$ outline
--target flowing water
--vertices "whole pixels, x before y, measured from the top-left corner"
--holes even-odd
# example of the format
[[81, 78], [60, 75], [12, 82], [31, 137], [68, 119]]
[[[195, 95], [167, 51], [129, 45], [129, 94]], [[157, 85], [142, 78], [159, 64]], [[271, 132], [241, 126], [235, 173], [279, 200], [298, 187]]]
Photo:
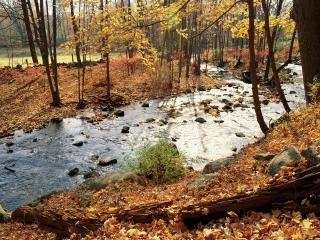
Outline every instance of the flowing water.
[[[251, 85], [229, 77], [228, 85], [219, 89], [215, 88], [205, 91], [197, 91], [186, 94], [180, 94], [164, 99], [149, 100], [150, 107], [144, 108], [138, 103], [124, 107], [125, 116], [109, 118], [97, 123], [88, 123], [85, 118], [91, 117], [93, 113], [86, 113], [76, 118], [66, 118], [60, 123], [50, 123], [45, 128], [36, 130], [30, 133], [24, 133], [20, 130], [12, 137], [0, 139], [0, 204], [11, 211], [19, 206], [53, 190], [72, 188], [83, 181], [83, 173], [95, 170], [101, 173], [117, 170], [126, 163], [126, 157], [132, 156], [135, 148], [149, 142], [153, 142], [160, 138], [168, 138], [175, 142], [179, 150], [184, 155], [186, 164], [198, 170], [202, 168], [207, 162], [233, 154], [235, 150], [255, 141], [263, 136], [256, 121], [254, 110], [252, 106]], [[284, 84], [283, 87], [292, 107], [304, 100], [304, 92], [301, 77], [301, 66], [291, 65], [288, 67], [298, 74], [293, 84]], [[207, 105], [221, 110], [227, 101], [235, 102], [243, 97], [243, 103], [232, 111], [221, 111], [219, 117], [204, 112], [203, 101], [208, 100]], [[270, 103], [261, 107], [267, 122], [280, 117], [284, 111], [281, 103]], [[112, 166], [102, 167], [97, 165], [97, 161], [110, 158], [118, 158], [118, 163]], [[209, 65], [207, 74], [223, 77], [222, 70]], [[74, 177], [67, 176], [68, 170], [78, 166], [80, 174]], [[131, 131], [127, 134], [121, 133], [122, 126], [129, 126]], [[77, 147], [72, 144], [76, 141], [84, 141], [83, 146]], [[203, 117], [207, 122], [199, 123], [194, 120], [198, 117]], [[237, 137], [235, 133], [242, 133], [245, 137]], [[7, 142], [13, 142], [13, 146], [6, 146]], [[151, 118], [156, 121], [145, 121]]]

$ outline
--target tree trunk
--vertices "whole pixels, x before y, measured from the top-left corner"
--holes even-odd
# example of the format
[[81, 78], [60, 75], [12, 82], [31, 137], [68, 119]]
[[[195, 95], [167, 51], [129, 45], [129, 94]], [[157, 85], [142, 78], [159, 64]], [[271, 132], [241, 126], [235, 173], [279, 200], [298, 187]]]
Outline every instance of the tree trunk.
[[33, 36], [31, 28], [31, 25], [29, 17], [28, 9], [26, 0], [21, 0], [21, 5], [23, 12], [23, 17], [27, 34], [30, 51], [33, 63], [36, 64], [38, 64], [38, 60], [36, 52], [36, 48], [35, 48]]
[[281, 101], [283, 105], [286, 112], [290, 112], [291, 110], [289, 106], [283, 91], [281, 87], [280, 79], [278, 73], [276, 66], [274, 55], [274, 48], [270, 32], [269, 15], [269, 10], [267, 7], [266, 1], [264, 0], [262, 0], [262, 5], [265, 16], [265, 31], [267, 39], [269, 52], [269, 57], [272, 70], [274, 75], [274, 79], [277, 91], [279, 95]]
[[73, 31], [74, 35], [75, 47], [76, 56], [79, 69], [81, 67], [81, 63], [80, 46], [79, 38], [78, 34], [79, 30], [75, 17], [74, 10], [74, 5], [73, 0], [71, 0], [69, 1], [70, 7], [70, 11], [72, 23]]
[[254, 104], [256, 115], [257, 120], [263, 133], [266, 134], [268, 131], [268, 127], [265, 122], [262, 113], [261, 108], [261, 104], [259, 98], [257, 79], [256, 70], [255, 47], [254, 49], [255, 29], [254, 22], [255, 18], [254, 11], [254, 7], [253, 0], [247, 0], [249, 12], [249, 41], [250, 63], [250, 76], [252, 83], [252, 89]]
[[320, 21], [320, 7], [319, 0], [294, 0], [293, 17], [297, 24], [297, 28], [298, 32], [303, 74], [304, 81], [305, 93], [307, 104], [311, 102], [311, 97], [309, 96], [310, 90], [310, 86], [313, 82], [313, 79], [316, 74], [320, 74], [320, 29], [319, 25]]

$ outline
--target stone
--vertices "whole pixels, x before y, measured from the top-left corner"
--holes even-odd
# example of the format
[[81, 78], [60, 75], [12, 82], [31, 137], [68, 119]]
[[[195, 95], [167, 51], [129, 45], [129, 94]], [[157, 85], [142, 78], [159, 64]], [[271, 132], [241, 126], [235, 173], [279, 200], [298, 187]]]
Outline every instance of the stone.
[[296, 94], [297, 92], [292, 90], [288, 93], [291, 94]]
[[268, 99], [264, 99], [262, 102], [262, 104], [267, 105], [268, 105], [270, 101]]
[[249, 83], [247, 84], [251, 83], [250, 72], [251, 71], [243, 71], [242, 74], [242, 81], [245, 83]]
[[227, 104], [221, 108], [226, 111], [232, 110], [232, 106]]
[[129, 133], [130, 127], [126, 126], [122, 126], [124, 127], [122, 128], [121, 133]]
[[108, 159], [104, 160], [100, 160], [98, 163], [99, 166], [107, 166], [112, 165], [117, 163], [117, 159]]
[[202, 85], [198, 87], [198, 91], [206, 91], [206, 87], [203, 85]]
[[144, 104], [143, 102], [141, 106], [145, 108], [149, 107], [149, 103], [148, 102], [144, 102]]
[[153, 118], [148, 118], [147, 120], [146, 118], [146, 123], [150, 123], [155, 121], [155, 119]]
[[63, 118], [59, 117], [53, 117], [53, 119], [52, 117], [50, 121], [53, 123], [58, 124], [62, 122], [63, 120]]
[[233, 152], [237, 152], [237, 147], [233, 147], [232, 150]]
[[187, 94], [192, 93], [192, 89], [188, 88], [186, 89], [185, 90], [185, 94]]
[[13, 153], [13, 149], [9, 149], [8, 148], [7, 153]]
[[79, 168], [73, 168], [68, 171], [68, 175], [72, 177], [73, 176], [77, 175], [79, 172]]
[[99, 190], [104, 188], [109, 185], [114, 184], [116, 184], [124, 181], [128, 181], [143, 185], [145, 184], [143, 178], [132, 172], [118, 172], [116, 173], [112, 173], [107, 175], [89, 179], [84, 182], [84, 185], [87, 189], [92, 190]]
[[237, 155], [233, 155], [228, 157], [218, 159], [208, 163], [209, 164], [206, 164], [202, 172], [204, 173], [202, 174], [207, 174], [214, 173], [218, 171], [223, 167], [229, 166], [230, 165], [238, 160], [238, 159]]
[[0, 206], [0, 223], [4, 223], [9, 221], [11, 217], [9, 213], [5, 211], [1, 205]]
[[39, 139], [35, 138], [34, 137], [33, 142], [37, 142], [38, 140]]
[[196, 122], [201, 123], [201, 124], [206, 122], [206, 120], [204, 118], [200, 117], [199, 117], [195, 119]]
[[212, 179], [215, 175], [213, 174], [205, 174], [199, 177], [194, 179], [187, 184], [187, 188], [190, 190], [196, 190], [205, 189], [207, 186], [207, 182]]
[[281, 167], [287, 166], [291, 166], [293, 162], [296, 162], [301, 156], [299, 152], [294, 146], [290, 146], [289, 148], [277, 155], [272, 159], [268, 166], [267, 173], [272, 176], [278, 173], [281, 169]]
[[318, 142], [313, 144], [306, 149], [301, 152], [301, 155], [313, 165], [316, 165], [320, 163], [320, 142]]
[[83, 175], [83, 178], [86, 179], [97, 177], [101, 176], [100, 175], [99, 173], [95, 171], [90, 171], [92, 172], [88, 172]]
[[6, 142], [6, 146], [9, 147], [13, 146], [14, 144], [14, 143], [10, 141], [11, 142]]
[[224, 123], [224, 120], [214, 120], [215, 123], [220, 123], [218, 124]]
[[268, 161], [272, 160], [275, 156], [274, 154], [268, 153], [259, 153], [254, 155], [254, 159], [258, 161]]
[[242, 137], [241, 138], [245, 137], [245, 134], [240, 132], [238, 132], [234, 134], [238, 137]]
[[125, 114], [123, 110], [118, 109], [118, 111], [117, 109], [114, 113], [115, 116], [119, 117], [123, 117]]
[[112, 111], [115, 109], [111, 106], [107, 105], [108, 106], [103, 106], [101, 107], [101, 111], [108, 112], [108, 111]]
[[238, 102], [237, 102], [232, 106], [235, 108], [243, 107], [242, 106], [242, 104]]
[[73, 145], [78, 147], [83, 146], [84, 142], [80, 140], [77, 140], [73, 142], [72, 145]]

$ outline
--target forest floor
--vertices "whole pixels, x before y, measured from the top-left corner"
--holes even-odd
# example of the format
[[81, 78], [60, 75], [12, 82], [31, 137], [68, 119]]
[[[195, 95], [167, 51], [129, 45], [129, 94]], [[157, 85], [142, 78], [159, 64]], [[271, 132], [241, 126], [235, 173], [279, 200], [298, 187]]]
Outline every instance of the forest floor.
[[[193, 189], [187, 186], [189, 182], [200, 177], [201, 172], [189, 172], [183, 177], [169, 184], [161, 184], [146, 179], [144, 186], [128, 182], [112, 185], [98, 191], [82, 191], [78, 189], [74, 189], [67, 192], [58, 193], [42, 201], [36, 208], [41, 212], [47, 211], [62, 215], [64, 220], [80, 219], [86, 222], [96, 219], [105, 223], [93, 231], [89, 231], [84, 237], [73, 233], [69, 239], [110, 239], [259, 239], [317, 239], [320, 235], [320, 220], [315, 213], [302, 214], [298, 211], [273, 209], [272, 211], [260, 212], [251, 211], [240, 214], [230, 211], [224, 218], [197, 225], [194, 229], [189, 229], [177, 218], [173, 216], [171, 220], [165, 219], [157, 219], [149, 223], [136, 223], [132, 221], [122, 221], [110, 216], [110, 211], [115, 213], [136, 208], [138, 205], [143, 206], [169, 201], [177, 208], [225, 198], [242, 194], [250, 194], [273, 184], [284, 182], [294, 177], [294, 173], [302, 170], [309, 166], [305, 159], [301, 158], [295, 166], [283, 168], [280, 173], [273, 178], [265, 173], [269, 161], [256, 161], [253, 156], [258, 153], [266, 153], [277, 154], [292, 145], [301, 151], [311, 144], [320, 140], [320, 104], [302, 108], [285, 115], [283, 121], [270, 131], [266, 138], [262, 139], [257, 143], [249, 145], [241, 150], [239, 154], [239, 161], [227, 167], [222, 168], [207, 182], [206, 187], [199, 189]], [[0, 239], [54, 239], [55, 235], [50, 232], [40, 229], [35, 225], [25, 225], [17, 223], [0, 224]], [[89, 197], [89, 204], [82, 205], [83, 196]]]
[[[63, 105], [59, 108], [51, 106], [51, 98], [44, 68], [40, 66], [27, 68], [21, 71], [14, 69], [8, 69], [4, 68], [0, 69], [0, 136], [11, 134], [17, 129], [21, 129], [28, 131], [40, 127], [51, 119], [58, 117], [62, 118], [75, 116], [79, 114], [83, 111], [94, 111], [107, 103], [106, 99], [105, 68], [105, 64], [96, 64], [98, 65], [88, 66], [86, 72], [84, 97], [87, 104], [85, 109], [81, 110], [77, 110], [78, 97], [77, 86], [77, 68], [59, 67], [59, 82], [62, 101]], [[182, 76], [180, 83], [174, 82], [172, 87], [170, 86], [168, 69], [164, 66], [157, 74], [151, 69], [147, 70], [143, 66], [136, 64], [135, 73], [128, 76], [127, 68], [116, 60], [111, 65], [112, 99], [116, 107], [134, 102], [158, 97], [162, 97], [193, 87], [197, 87], [201, 85], [210, 86], [222, 85], [222, 81], [217, 81], [202, 74], [200, 77], [191, 74], [189, 80]]]

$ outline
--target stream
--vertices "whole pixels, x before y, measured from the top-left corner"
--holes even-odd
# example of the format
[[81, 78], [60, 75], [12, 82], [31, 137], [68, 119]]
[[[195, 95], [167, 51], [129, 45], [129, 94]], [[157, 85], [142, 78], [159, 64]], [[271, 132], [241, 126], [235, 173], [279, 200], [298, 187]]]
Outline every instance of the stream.
[[[14, 136], [0, 139], [0, 204], [9, 210], [13, 210], [20, 205], [31, 201], [54, 190], [61, 189], [69, 189], [83, 182], [83, 174], [95, 170], [101, 173], [119, 170], [125, 166], [127, 157], [132, 157], [135, 148], [149, 142], [153, 142], [161, 138], [166, 138], [172, 140], [184, 156], [186, 165], [200, 171], [207, 162], [223, 157], [229, 156], [247, 144], [253, 143], [263, 136], [255, 117], [255, 113], [252, 107], [251, 84], [246, 84], [229, 76], [224, 78], [223, 70], [212, 66], [208, 66], [208, 75], [217, 76], [226, 80], [227, 86], [204, 91], [196, 91], [192, 93], [183, 93], [163, 99], [149, 100], [149, 107], [142, 107], [140, 102], [121, 108], [125, 113], [124, 117], [112, 117], [96, 123], [89, 123], [85, 119], [92, 117], [93, 113], [84, 113], [77, 117], [64, 119], [59, 123], [50, 122], [45, 128], [35, 130], [30, 133], [25, 133], [21, 130], [17, 130]], [[283, 85], [287, 99], [293, 108], [304, 100], [301, 66], [295, 65], [289, 65], [290, 71], [296, 73], [292, 83]], [[280, 117], [284, 111], [281, 103], [269, 103], [261, 107], [267, 123]], [[117, 159], [118, 163], [110, 166], [102, 167], [97, 165], [98, 160]], [[80, 168], [78, 176], [70, 177], [67, 172], [74, 167]], [[231, 111], [221, 109], [229, 102], [235, 103], [239, 102], [238, 106], [233, 105]], [[120, 133], [123, 126], [131, 127], [128, 134]], [[81, 147], [72, 144], [80, 140], [84, 143]], [[199, 116], [207, 121], [203, 123], [195, 121]], [[215, 114], [206, 113], [204, 109], [210, 109]], [[216, 115], [217, 107], [220, 111], [220, 116]], [[9, 142], [14, 144], [8, 147]], [[241, 137], [237, 136], [241, 133]]]

